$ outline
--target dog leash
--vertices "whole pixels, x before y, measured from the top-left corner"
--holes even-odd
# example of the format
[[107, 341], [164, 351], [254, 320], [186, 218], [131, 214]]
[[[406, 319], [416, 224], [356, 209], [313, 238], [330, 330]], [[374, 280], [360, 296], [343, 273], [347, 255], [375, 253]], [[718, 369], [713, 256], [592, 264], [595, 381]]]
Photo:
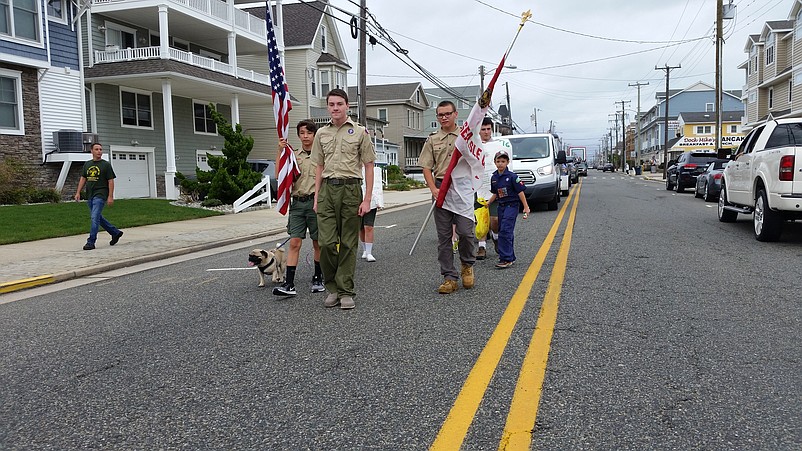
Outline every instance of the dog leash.
[[288, 237], [285, 241], [280, 244], [276, 246], [276, 249], [283, 247], [291, 238], [292, 237]]

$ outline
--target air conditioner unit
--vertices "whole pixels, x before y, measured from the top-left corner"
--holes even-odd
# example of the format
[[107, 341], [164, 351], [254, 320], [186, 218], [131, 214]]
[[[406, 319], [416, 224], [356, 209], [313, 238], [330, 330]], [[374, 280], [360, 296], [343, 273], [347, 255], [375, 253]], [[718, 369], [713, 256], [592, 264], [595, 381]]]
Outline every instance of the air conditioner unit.
[[57, 151], [62, 153], [77, 152], [85, 152], [82, 139], [82, 132], [77, 130], [61, 129], [63, 130], [53, 131], [53, 141]]
[[93, 143], [99, 143], [99, 135], [95, 133], [83, 132], [82, 137], [84, 152], [91, 152], [91, 148]]

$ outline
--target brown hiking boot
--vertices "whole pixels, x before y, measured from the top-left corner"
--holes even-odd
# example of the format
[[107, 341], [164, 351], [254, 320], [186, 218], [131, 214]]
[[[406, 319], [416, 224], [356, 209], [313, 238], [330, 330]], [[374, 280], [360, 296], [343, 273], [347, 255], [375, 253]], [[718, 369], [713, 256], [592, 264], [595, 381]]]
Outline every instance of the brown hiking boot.
[[486, 257], [486, 248], [484, 247], [479, 247], [477, 252], [476, 259], [479, 260], [484, 260]]
[[474, 275], [473, 266], [464, 264], [462, 266], [461, 273], [462, 283], [464, 288], [469, 289], [473, 287], [475, 283], [475, 279]]
[[439, 286], [438, 291], [441, 294], [449, 294], [457, 291], [458, 287], [457, 282], [454, 280], [449, 279], [445, 279], [443, 283]]

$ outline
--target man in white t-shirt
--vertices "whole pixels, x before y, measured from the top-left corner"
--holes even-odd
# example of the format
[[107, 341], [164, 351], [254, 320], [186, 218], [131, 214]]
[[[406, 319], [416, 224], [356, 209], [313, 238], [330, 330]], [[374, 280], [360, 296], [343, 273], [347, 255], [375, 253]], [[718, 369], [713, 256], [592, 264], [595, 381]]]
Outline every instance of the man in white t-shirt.
[[[491, 197], [490, 186], [490, 180], [496, 169], [494, 162], [494, 156], [498, 151], [506, 152], [500, 142], [492, 140], [493, 123], [489, 117], [484, 117], [479, 133], [482, 144], [483, 155], [485, 164], [484, 169], [484, 173], [481, 186], [477, 190], [477, 197], [487, 200]], [[489, 204], [490, 218], [490, 230], [488, 233], [491, 237], [496, 248], [497, 242], [499, 226], [498, 217], [498, 203]], [[476, 260], [482, 260], [486, 258], [486, 243], [487, 235], [481, 237], [477, 237], [478, 243], [478, 248], [476, 256]]]

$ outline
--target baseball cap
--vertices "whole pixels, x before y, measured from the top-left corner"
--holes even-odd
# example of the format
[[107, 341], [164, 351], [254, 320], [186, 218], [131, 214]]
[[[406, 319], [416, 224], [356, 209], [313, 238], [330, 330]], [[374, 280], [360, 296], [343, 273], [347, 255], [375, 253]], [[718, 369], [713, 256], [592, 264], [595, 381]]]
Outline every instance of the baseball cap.
[[509, 156], [507, 152], [505, 151], [499, 151], [495, 154], [494, 159], [494, 160], [501, 156], [503, 156], [508, 160], [509, 160]]

